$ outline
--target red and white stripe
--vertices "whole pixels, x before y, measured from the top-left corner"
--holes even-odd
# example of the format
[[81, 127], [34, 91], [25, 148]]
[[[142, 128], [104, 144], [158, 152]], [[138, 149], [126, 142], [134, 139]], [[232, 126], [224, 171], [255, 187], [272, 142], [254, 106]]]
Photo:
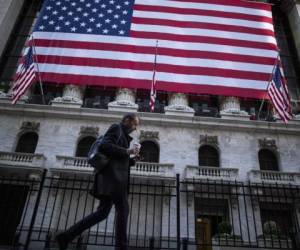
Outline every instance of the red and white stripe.
[[31, 85], [34, 82], [35, 78], [35, 67], [34, 63], [32, 64], [31, 64], [29, 68], [22, 67], [20, 72], [17, 74], [15, 82], [12, 89], [12, 104], [15, 104], [19, 99], [26, 91]]
[[156, 90], [224, 95], [259, 98], [268, 98], [267, 93], [268, 80], [278, 53], [273, 28], [271, 6], [266, 4], [234, 0], [187, 0], [183, 1], [161, 0], [136, 0], [133, 13], [130, 37], [124, 37], [45, 32], [34, 32], [37, 59], [42, 80], [50, 82], [69, 83], [83, 85], [102, 85], [135, 88], [151, 89], [153, 73], [153, 64], [155, 53], [155, 42], [159, 40], [159, 52], [157, 56], [156, 79]]

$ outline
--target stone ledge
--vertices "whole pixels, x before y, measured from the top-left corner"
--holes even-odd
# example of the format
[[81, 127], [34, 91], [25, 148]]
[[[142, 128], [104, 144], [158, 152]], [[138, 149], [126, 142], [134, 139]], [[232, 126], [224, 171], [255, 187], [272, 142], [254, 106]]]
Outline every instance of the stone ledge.
[[[241, 120], [222, 119], [210, 117], [200, 117], [196, 116], [192, 117], [178, 116], [155, 113], [147, 113], [139, 112], [142, 122], [149, 125], [168, 126], [191, 128], [220, 129], [230, 131], [242, 131], [268, 133], [275, 133], [299, 135], [300, 131], [300, 121], [294, 120], [290, 121], [288, 125], [286, 125], [282, 122], [269, 122], [263, 121]], [[76, 108], [66, 107], [56, 107], [48, 105], [20, 104], [12, 105], [8, 103], [0, 103], [0, 113], [11, 116], [28, 117], [30, 116], [43, 118], [51, 117], [69, 119], [81, 119], [98, 121], [101, 116], [101, 121], [114, 122], [119, 121], [124, 114], [124, 112], [116, 111], [112, 111], [105, 109]]]

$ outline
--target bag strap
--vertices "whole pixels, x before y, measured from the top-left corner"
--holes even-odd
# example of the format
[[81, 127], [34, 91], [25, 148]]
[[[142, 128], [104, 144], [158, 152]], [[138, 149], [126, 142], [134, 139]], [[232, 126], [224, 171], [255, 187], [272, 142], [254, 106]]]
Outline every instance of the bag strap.
[[120, 132], [119, 137], [116, 143], [117, 145], [123, 133], [122, 132], [121, 124], [119, 124], [119, 128]]
[[[121, 137], [123, 133], [122, 131], [121, 124], [117, 124], [119, 125], [119, 132], [120, 130], [119, 136], [116, 142], [117, 145], [118, 143], [119, 142]], [[98, 139], [105, 137], [106, 134], [99, 136]]]

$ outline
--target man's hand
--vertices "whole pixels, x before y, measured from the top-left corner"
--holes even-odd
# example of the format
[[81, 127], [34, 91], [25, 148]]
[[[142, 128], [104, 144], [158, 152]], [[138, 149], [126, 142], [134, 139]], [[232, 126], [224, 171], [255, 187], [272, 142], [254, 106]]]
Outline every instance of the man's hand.
[[127, 149], [128, 156], [129, 155], [136, 155], [134, 156], [138, 155], [140, 150], [138, 149], [140, 148], [134, 147], [133, 148]]

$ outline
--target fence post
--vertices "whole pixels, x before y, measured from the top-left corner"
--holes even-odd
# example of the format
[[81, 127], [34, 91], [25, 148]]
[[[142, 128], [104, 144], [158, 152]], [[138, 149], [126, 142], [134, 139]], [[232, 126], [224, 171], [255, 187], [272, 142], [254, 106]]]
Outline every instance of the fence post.
[[37, 213], [41, 197], [44, 185], [44, 184], [46, 177], [47, 169], [44, 169], [43, 172], [42, 176], [42, 180], [41, 180], [38, 192], [37, 198], [35, 204], [31, 221], [27, 237], [26, 242], [24, 246], [24, 250], [28, 250], [28, 249], [30, 242], [31, 237], [33, 228], [34, 226]]
[[150, 237], [149, 242], [149, 249], [152, 250], [154, 249], [154, 237]]
[[178, 174], [176, 174], [176, 198], [177, 204], [176, 208], [177, 208], [176, 212], [177, 218], [177, 250], [180, 250], [181, 246], [180, 224], [180, 175]]
[[182, 250], [187, 250], [188, 243], [188, 239], [187, 238], [183, 238], [182, 243]]

